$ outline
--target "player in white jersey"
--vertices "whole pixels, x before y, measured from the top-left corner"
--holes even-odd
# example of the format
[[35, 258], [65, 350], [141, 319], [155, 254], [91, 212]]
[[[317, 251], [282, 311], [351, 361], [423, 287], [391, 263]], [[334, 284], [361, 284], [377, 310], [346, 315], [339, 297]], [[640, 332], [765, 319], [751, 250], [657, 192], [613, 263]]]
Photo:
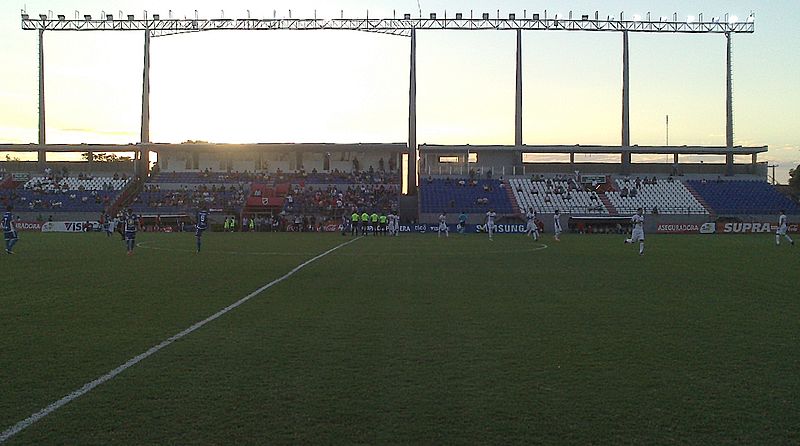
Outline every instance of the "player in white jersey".
[[395, 234], [395, 226], [394, 213], [392, 212], [388, 215], [388, 219], [387, 226], [388, 234], [391, 236]]
[[555, 241], [560, 241], [560, 235], [562, 231], [562, 228], [560, 220], [560, 211], [556, 209], [554, 215], [554, 237]]
[[437, 237], [441, 237], [441, 233], [444, 232], [447, 238], [448, 236], [449, 238], [449, 229], [447, 225], [447, 219], [446, 214], [444, 211], [439, 217], [439, 224], [438, 228]]
[[526, 231], [526, 235], [533, 237], [534, 241], [538, 241], [539, 235], [538, 227], [535, 222], [536, 218], [536, 214], [533, 208], [531, 207], [525, 216], [527, 221]]
[[628, 244], [639, 242], [639, 254], [642, 255], [644, 254], [644, 249], [645, 237], [643, 227], [644, 219], [643, 212], [643, 208], [638, 208], [637, 213], [632, 216], [631, 220], [633, 227], [632, 234], [631, 238], [625, 240], [625, 243]]
[[790, 243], [793, 247], [794, 242], [788, 234], [788, 220], [785, 211], [781, 209], [781, 214], [779, 218], [778, 229], [776, 233], [776, 245], [780, 245], [780, 237], [782, 236], [786, 238]]
[[486, 214], [485, 225], [486, 231], [487, 231], [489, 235], [489, 239], [492, 240], [492, 238], [494, 230], [494, 219], [496, 218], [496, 214], [491, 208]]
[[392, 214], [392, 220], [394, 223], [394, 236], [398, 236], [400, 231], [400, 218], [399, 216], [396, 212]]

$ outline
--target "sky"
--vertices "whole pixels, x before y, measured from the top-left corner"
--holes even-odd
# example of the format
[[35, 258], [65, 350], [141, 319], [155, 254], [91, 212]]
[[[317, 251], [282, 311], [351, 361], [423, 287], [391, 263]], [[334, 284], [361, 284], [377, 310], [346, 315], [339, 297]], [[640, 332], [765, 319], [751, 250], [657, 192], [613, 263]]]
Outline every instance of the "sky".
[[[409, 38], [378, 34], [340, 31], [288, 32], [238, 32], [216, 31], [154, 38], [151, 47], [151, 140], [158, 143], [197, 140], [220, 142], [400, 142], [407, 141]], [[735, 145], [769, 145], [770, 151], [759, 159], [778, 164], [777, 179], [785, 183], [789, 169], [800, 165], [800, 128], [797, 107], [800, 102], [800, 36], [793, 24], [800, 18], [800, 1], [706, 0], [701, 10], [694, 1], [576, 0], [571, 2], [419, 0], [423, 15], [491, 12], [492, 16], [535, 12], [613, 15], [692, 16], [756, 15], [756, 33], [733, 36]], [[418, 142], [434, 144], [514, 144], [515, 34], [507, 31], [460, 32], [422, 31], [417, 34]], [[622, 34], [616, 33], [524, 32], [523, 37], [524, 120], [523, 137], [526, 144], [620, 144]], [[38, 78], [37, 32], [20, 30], [20, 9], [32, 14], [92, 14], [160, 14], [207, 18], [234, 17], [283, 17], [327, 17], [373, 17], [420, 13], [416, 0], [263, 1], [151, 0], [24, 0], [18, 3], [4, 0], [0, 10], [0, 143], [28, 143], [37, 141]], [[143, 34], [138, 32], [45, 32], [45, 52], [48, 143], [133, 143], [139, 141]], [[665, 143], [665, 115], [669, 115], [670, 145], [725, 145], [725, 38], [721, 35], [631, 34], [631, 144], [658, 145]]]

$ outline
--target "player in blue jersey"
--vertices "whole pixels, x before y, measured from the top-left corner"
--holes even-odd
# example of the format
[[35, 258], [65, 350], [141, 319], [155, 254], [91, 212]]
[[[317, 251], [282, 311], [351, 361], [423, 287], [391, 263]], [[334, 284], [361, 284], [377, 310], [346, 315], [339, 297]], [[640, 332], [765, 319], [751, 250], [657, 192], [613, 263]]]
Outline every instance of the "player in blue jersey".
[[13, 254], [13, 246], [17, 243], [18, 239], [16, 228], [12, 212], [14, 207], [8, 206], [6, 211], [3, 216], [2, 221], [2, 225], [4, 233], [5, 245], [6, 254]]
[[196, 218], [196, 230], [195, 234], [198, 254], [201, 250], [203, 232], [208, 229], [208, 212], [206, 208], [201, 208], [198, 212]]
[[138, 226], [139, 223], [137, 214], [136, 216], [131, 209], [128, 209], [124, 219], [124, 238], [126, 243], [128, 255], [133, 255], [133, 251], [135, 246], [135, 239]]

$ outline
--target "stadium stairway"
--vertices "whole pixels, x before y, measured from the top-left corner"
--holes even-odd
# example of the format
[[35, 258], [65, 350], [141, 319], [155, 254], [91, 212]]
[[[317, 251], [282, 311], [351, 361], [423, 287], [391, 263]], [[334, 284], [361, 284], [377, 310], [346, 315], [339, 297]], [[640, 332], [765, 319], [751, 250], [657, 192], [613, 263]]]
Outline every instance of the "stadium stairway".
[[20, 183], [15, 183], [13, 180], [11, 175], [7, 175], [1, 182], [0, 180], [0, 189], [15, 189], [18, 185]]
[[688, 190], [691, 194], [709, 213], [711, 220], [715, 220], [717, 216], [714, 210], [694, 188], [687, 182], [683, 182], [684, 187]]
[[112, 203], [107, 212], [111, 215], [115, 215], [119, 210], [124, 209], [131, 205], [134, 199], [142, 192], [144, 181], [138, 178], [132, 179], [127, 186], [117, 197]]
[[506, 178], [503, 182], [507, 195], [512, 206], [513, 212], [516, 214], [522, 214], [525, 213], [521, 211], [520, 207], [510, 183]]
[[598, 194], [598, 197], [608, 211], [610, 216], [615, 216], [619, 214], [617, 210], [610, 200], [607, 196], [605, 192]]

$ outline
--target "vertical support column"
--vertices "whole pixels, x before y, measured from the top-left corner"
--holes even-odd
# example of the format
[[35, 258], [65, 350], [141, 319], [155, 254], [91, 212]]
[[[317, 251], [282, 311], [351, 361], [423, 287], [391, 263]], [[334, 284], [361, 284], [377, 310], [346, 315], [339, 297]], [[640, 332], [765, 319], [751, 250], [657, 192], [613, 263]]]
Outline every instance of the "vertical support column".
[[143, 177], [147, 174], [149, 167], [149, 149], [144, 145], [149, 145], [150, 141], [149, 127], [150, 119], [150, 106], [149, 102], [150, 96], [150, 40], [151, 38], [149, 29], [145, 31], [143, 74], [142, 97], [141, 130], [140, 137], [140, 161], [137, 167], [137, 174]]
[[726, 154], [726, 176], [730, 176], [734, 174], [734, 158], [732, 150], [734, 145], [733, 138], [733, 110], [732, 87], [732, 54], [731, 33], [726, 33], [727, 53], [726, 62], [726, 147], [728, 151]]
[[515, 120], [515, 146], [519, 147], [523, 145], [522, 128], [522, 91], [523, 87], [522, 76], [522, 30], [518, 29], [516, 32], [516, 85]]
[[522, 76], [522, 29], [516, 30], [516, 82], [515, 105], [515, 146], [518, 150], [514, 151], [514, 161], [513, 165], [517, 166], [522, 164], [522, 155], [521, 148], [523, 144], [523, 139], [522, 98], [523, 85]]
[[621, 142], [622, 150], [621, 162], [622, 166], [622, 173], [628, 174], [630, 170], [631, 156], [629, 151], [630, 145], [630, 99], [629, 90], [630, 86], [629, 79], [629, 47], [628, 32], [623, 30], [623, 74], [622, 79], [623, 83], [622, 94], [622, 138]]
[[[43, 40], [44, 30], [40, 28], [38, 41], [39, 47], [39, 101], [38, 144], [43, 147], [46, 143], [46, 127], [45, 94], [44, 61], [44, 42]], [[38, 164], [43, 168], [46, 161], [46, 150], [41, 146], [38, 151]]]
[[411, 34], [410, 71], [409, 98], [409, 123], [408, 146], [409, 154], [407, 178], [408, 189], [408, 195], [412, 195], [416, 194], [417, 182], [418, 159], [418, 154], [416, 138], [416, 32], [412, 27]]

